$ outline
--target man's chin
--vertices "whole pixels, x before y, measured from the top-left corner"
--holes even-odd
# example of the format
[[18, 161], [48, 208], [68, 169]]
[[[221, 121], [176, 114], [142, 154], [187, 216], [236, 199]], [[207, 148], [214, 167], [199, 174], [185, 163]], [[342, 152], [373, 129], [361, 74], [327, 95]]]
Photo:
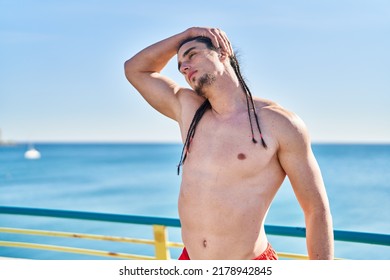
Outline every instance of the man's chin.
[[203, 90], [204, 87], [195, 87], [194, 90], [195, 92], [198, 96], [206, 98], [205, 96], [205, 92]]
[[214, 83], [216, 79], [214, 75], [210, 74], [205, 74], [197, 80], [195, 81], [194, 82], [193, 87], [191, 84], [191, 86], [196, 93], [200, 96], [206, 98], [205, 89], [210, 86]]

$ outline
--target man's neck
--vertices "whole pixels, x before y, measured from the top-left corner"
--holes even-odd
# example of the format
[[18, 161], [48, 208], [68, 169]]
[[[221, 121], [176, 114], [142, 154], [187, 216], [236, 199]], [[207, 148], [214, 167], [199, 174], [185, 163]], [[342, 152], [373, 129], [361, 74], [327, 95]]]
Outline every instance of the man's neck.
[[237, 113], [247, 110], [247, 107], [245, 95], [246, 94], [241, 85], [236, 78], [233, 79], [229, 76], [224, 75], [219, 77], [215, 83], [211, 86], [206, 89], [206, 95], [211, 105], [213, 112], [220, 117], [229, 117]]

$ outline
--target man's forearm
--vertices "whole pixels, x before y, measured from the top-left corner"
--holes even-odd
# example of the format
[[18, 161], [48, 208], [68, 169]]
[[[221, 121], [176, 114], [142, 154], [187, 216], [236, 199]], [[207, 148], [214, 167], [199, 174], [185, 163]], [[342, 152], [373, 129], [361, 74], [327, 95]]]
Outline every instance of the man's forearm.
[[309, 258], [312, 259], [330, 260], [334, 258], [334, 242], [332, 221], [331, 217], [329, 213], [322, 213], [317, 215], [313, 214], [306, 218], [306, 236]]
[[188, 29], [185, 31], [177, 34], [156, 43], [144, 49], [138, 53], [133, 57], [127, 61], [125, 67], [127, 72], [160, 72], [166, 65], [173, 56], [176, 55], [179, 46], [181, 42], [191, 36], [191, 29]]

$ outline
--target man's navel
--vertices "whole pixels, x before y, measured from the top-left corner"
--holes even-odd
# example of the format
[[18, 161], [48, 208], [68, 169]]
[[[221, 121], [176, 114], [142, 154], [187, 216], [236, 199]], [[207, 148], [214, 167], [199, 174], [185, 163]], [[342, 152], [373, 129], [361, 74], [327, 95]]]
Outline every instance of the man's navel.
[[205, 238], [203, 241], [203, 247], [206, 248], [207, 246], [207, 241]]

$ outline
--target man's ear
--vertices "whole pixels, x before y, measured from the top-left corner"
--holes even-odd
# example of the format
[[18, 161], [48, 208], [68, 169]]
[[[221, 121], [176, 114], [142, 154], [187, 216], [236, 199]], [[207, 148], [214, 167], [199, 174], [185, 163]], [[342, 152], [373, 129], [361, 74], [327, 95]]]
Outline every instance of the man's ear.
[[220, 51], [218, 55], [219, 58], [222, 63], [224, 60], [226, 60], [227, 56], [226, 52], [222, 51]]

